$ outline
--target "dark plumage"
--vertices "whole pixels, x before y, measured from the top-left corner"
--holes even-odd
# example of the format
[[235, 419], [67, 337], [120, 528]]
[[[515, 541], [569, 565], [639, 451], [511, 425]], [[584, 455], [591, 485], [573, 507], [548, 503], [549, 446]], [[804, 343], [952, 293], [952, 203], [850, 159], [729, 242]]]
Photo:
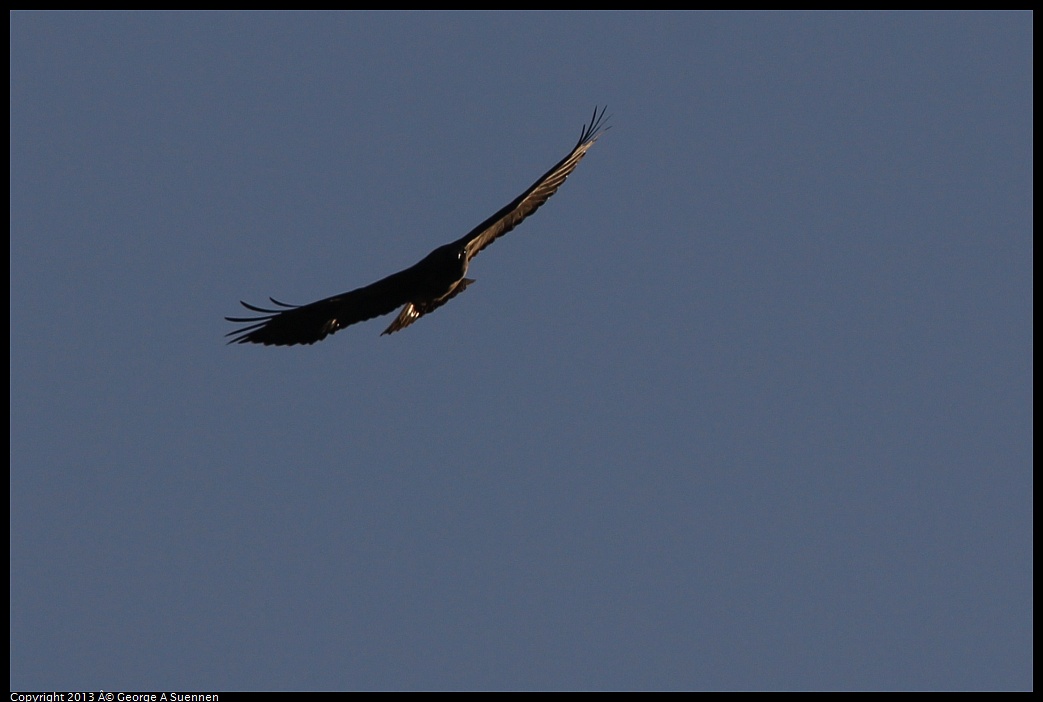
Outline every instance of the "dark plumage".
[[403, 305], [402, 311], [382, 334], [389, 334], [402, 329], [441, 306], [463, 291], [473, 280], [465, 277], [470, 260], [497, 238], [509, 232], [550, 198], [573, 171], [587, 151], [604, 131], [605, 108], [600, 111], [596, 109], [589, 125], [584, 125], [579, 141], [569, 154], [542, 176], [521, 195], [458, 240], [437, 248], [413, 266], [367, 286], [302, 306], [289, 305], [270, 298], [279, 309], [268, 309], [241, 302], [244, 307], [261, 315], [250, 317], [225, 317], [229, 321], [248, 325], [226, 334], [232, 338], [229, 343], [258, 343], [266, 345], [312, 344], [345, 327], [392, 311]]

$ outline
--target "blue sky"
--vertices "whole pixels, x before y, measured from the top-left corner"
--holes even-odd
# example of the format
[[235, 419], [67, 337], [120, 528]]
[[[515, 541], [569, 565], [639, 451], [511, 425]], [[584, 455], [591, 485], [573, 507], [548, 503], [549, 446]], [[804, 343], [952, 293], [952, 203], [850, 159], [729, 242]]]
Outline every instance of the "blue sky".
[[[542, 14], [118, 14], [11, 14], [11, 689], [1032, 689], [1033, 34], [1031, 14]], [[239, 300], [307, 302], [376, 281], [469, 231], [568, 152], [595, 105], [609, 104], [612, 126], [547, 206], [472, 262], [468, 292], [397, 335], [379, 337], [391, 317], [351, 327], [310, 348], [224, 346]]]

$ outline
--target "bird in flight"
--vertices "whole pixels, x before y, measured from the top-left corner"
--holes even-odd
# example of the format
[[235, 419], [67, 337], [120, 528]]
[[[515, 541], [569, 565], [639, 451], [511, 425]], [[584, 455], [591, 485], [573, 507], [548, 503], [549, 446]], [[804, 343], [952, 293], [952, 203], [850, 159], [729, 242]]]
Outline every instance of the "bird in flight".
[[282, 346], [314, 343], [350, 325], [403, 308], [383, 334], [390, 334], [405, 328], [424, 315], [435, 310], [465, 290], [474, 280], [466, 277], [469, 263], [479, 252], [499, 237], [510, 231], [532, 214], [553, 195], [575, 169], [585, 154], [605, 130], [605, 108], [595, 109], [590, 123], [583, 126], [579, 140], [570, 152], [523, 193], [460, 239], [437, 248], [416, 264], [369, 285], [302, 306], [291, 305], [269, 298], [279, 309], [269, 309], [241, 302], [244, 307], [260, 315], [248, 317], [225, 317], [229, 321], [246, 325], [226, 334], [232, 338], [228, 343], [253, 343]]

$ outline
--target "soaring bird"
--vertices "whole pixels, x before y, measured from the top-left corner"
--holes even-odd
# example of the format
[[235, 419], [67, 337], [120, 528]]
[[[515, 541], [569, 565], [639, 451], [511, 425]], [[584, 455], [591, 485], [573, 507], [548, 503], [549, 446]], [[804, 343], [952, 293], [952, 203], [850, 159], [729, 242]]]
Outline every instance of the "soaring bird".
[[291, 305], [269, 298], [279, 309], [268, 309], [241, 302], [244, 307], [261, 315], [248, 317], [225, 317], [229, 321], [247, 325], [225, 335], [233, 337], [228, 343], [255, 343], [270, 345], [312, 344], [350, 325], [389, 313], [401, 306], [399, 315], [382, 334], [390, 334], [405, 328], [424, 315], [435, 310], [465, 290], [475, 280], [465, 277], [470, 261], [494, 240], [512, 230], [548, 200], [575, 169], [585, 154], [605, 130], [605, 108], [595, 109], [590, 122], [583, 126], [579, 140], [570, 152], [518, 197], [459, 239], [437, 248], [416, 264], [369, 285], [302, 306]]

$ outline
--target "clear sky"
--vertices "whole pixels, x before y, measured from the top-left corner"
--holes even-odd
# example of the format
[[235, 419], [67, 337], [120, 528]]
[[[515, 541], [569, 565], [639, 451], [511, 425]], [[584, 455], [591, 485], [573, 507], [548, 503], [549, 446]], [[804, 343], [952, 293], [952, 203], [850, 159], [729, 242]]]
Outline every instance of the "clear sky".
[[[11, 682], [12, 689], [1031, 689], [1032, 669], [1033, 16], [1029, 14], [439, 14], [14, 14], [10, 15]], [[522, 191], [569, 150], [595, 106], [607, 104], [612, 125], [549, 204], [472, 262], [467, 292], [397, 335], [379, 337], [392, 316], [351, 327], [313, 347], [225, 346], [239, 300], [306, 302], [369, 284], [459, 237]]]

